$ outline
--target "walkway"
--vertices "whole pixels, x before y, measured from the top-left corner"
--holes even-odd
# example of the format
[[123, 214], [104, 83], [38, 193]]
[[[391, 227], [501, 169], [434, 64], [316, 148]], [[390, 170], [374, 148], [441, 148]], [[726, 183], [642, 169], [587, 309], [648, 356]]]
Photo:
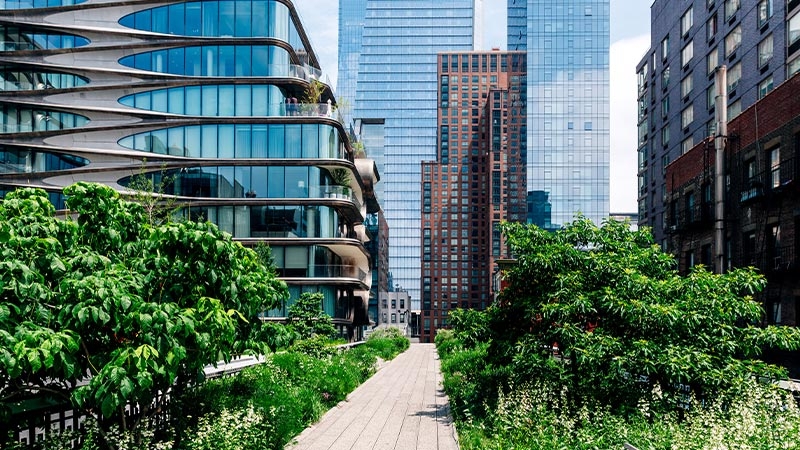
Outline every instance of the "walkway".
[[294, 445], [288, 445], [286, 449], [301, 450], [459, 450], [449, 410], [448, 400], [442, 389], [438, 355], [433, 344], [412, 344], [410, 349], [382, 367], [377, 373], [349, 395], [347, 399], [326, 413], [321, 420], [298, 436]]

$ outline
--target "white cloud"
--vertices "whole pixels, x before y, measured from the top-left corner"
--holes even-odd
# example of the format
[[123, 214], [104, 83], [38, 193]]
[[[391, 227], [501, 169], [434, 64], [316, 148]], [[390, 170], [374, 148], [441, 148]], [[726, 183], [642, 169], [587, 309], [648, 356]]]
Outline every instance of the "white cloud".
[[636, 66], [650, 46], [650, 34], [642, 35], [617, 41], [612, 44], [610, 50], [610, 113], [611, 117], [610, 126], [611, 157], [610, 164], [610, 204], [611, 212], [637, 212], [637, 168], [637, 93]]

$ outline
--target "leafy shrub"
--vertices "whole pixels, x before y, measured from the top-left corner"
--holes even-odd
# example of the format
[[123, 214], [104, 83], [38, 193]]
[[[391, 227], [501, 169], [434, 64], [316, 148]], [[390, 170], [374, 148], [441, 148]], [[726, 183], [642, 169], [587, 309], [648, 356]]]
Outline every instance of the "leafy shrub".
[[398, 354], [406, 350], [410, 345], [410, 340], [397, 328], [391, 326], [386, 328], [380, 328], [372, 332], [367, 339], [364, 345], [374, 350], [380, 358], [387, 360], [391, 360]]
[[301, 339], [307, 339], [315, 335], [319, 335], [328, 338], [332, 338], [336, 336], [337, 332], [333, 324], [331, 317], [324, 312], [322, 305], [324, 297], [321, 293], [310, 293], [306, 292], [301, 294], [300, 298], [293, 304], [289, 307], [287, 318], [290, 327], [295, 330]]
[[311, 337], [295, 342], [290, 348], [291, 352], [301, 353], [316, 358], [322, 358], [331, 356], [337, 352], [337, 349], [331, 345], [327, 337], [319, 335], [314, 335]]
[[233, 409], [224, 409], [217, 414], [210, 414], [202, 417], [194, 431], [184, 443], [185, 449], [190, 450], [240, 450], [244, 448], [266, 448], [270, 445], [271, 425], [264, 416], [258, 413], [251, 403], [244, 407]]
[[362, 382], [374, 374], [376, 369], [377, 357], [375, 353], [371, 348], [361, 345], [346, 351], [341, 354], [346, 363], [354, 366], [358, 369]]
[[458, 339], [456, 337], [455, 332], [451, 329], [441, 329], [437, 330], [434, 342], [435, 342], [437, 350], [441, 358], [445, 358], [457, 350], [463, 347], [463, 343]]
[[452, 413], [456, 419], [464, 419], [472, 417], [482, 417], [486, 415], [492, 404], [496, 402], [498, 388], [506, 384], [509, 377], [507, 369], [486, 363], [489, 344], [480, 344], [474, 348], [461, 350], [446, 354], [442, 358], [443, 385], [450, 399]]

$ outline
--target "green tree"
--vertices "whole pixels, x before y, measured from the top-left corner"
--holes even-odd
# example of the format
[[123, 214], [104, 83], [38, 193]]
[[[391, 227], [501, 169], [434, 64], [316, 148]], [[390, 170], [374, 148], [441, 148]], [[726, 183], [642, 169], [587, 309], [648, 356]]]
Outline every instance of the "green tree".
[[550, 233], [533, 226], [509, 223], [501, 225], [517, 261], [506, 275], [508, 285], [489, 314], [491, 347], [488, 352], [493, 363], [502, 366], [511, 365], [518, 376], [548, 379], [565, 388], [577, 405], [581, 398], [592, 397], [610, 405], [634, 405], [642, 399], [654, 400], [650, 395], [660, 392], [670, 398], [671, 393], [691, 392], [698, 396], [709, 397], [745, 379], [755, 376], [773, 379], [786, 376], [784, 370], [757, 360], [763, 348], [800, 349], [800, 330], [792, 327], [759, 326], [764, 311], [753, 295], [764, 287], [766, 280], [751, 269], [737, 269], [722, 275], [713, 274], [698, 266], [686, 277], [677, 274], [675, 260], [660, 250], [647, 230], [630, 231], [626, 223], [607, 221], [599, 228], [586, 218], [580, 217], [559, 231]]
[[[203, 378], [203, 367], [245, 351], [268, 352], [268, 346], [254, 339], [261, 323], [255, 319], [262, 310], [273, 308], [287, 296], [288, 289], [252, 250], [246, 249], [211, 223], [152, 223], [142, 205], [122, 200], [117, 192], [106, 186], [81, 182], [66, 188], [67, 206], [78, 220], [58, 220], [44, 190], [22, 189], [9, 193], [0, 205], [0, 368], [0, 406], [29, 397], [32, 392], [48, 392], [73, 401], [76, 405], [97, 416], [120, 421], [123, 428], [135, 428], [137, 424], [125, 423], [124, 407], [127, 402], [139, 403], [145, 419], [156, 392], [172, 389], [171, 399], [178, 405], [185, 385]], [[90, 376], [88, 384], [75, 388], [78, 381]]]
[[300, 339], [307, 339], [315, 335], [327, 337], [335, 337], [337, 333], [333, 325], [331, 317], [325, 313], [322, 307], [323, 298], [323, 294], [319, 293], [309, 293], [307, 292], [302, 294], [294, 304], [289, 307], [287, 318], [290, 327], [296, 331]]

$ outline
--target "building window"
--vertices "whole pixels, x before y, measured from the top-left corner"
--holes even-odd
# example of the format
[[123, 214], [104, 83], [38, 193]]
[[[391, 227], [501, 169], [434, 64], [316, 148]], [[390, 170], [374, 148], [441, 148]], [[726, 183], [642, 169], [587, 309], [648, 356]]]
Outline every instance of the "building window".
[[755, 232], [749, 232], [743, 235], [743, 244], [744, 264], [748, 266], [755, 265], [756, 261], [755, 257], [757, 252], [756, 241], [756, 236]]
[[695, 262], [694, 253], [693, 251], [690, 251], [686, 252], [686, 270], [690, 269], [695, 266]]
[[758, 27], [760, 28], [767, 24], [769, 20], [772, 16], [772, 0], [761, 0], [758, 5]]
[[689, 105], [688, 107], [683, 110], [681, 116], [681, 120], [682, 128], [686, 128], [690, 125], [693, 120], [693, 105]]
[[741, 25], [739, 25], [725, 37], [725, 56], [726, 58], [732, 55], [741, 44], [741, 40], [742, 34]]
[[682, 98], [686, 98], [691, 92], [693, 88], [693, 80], [691, 73], [683, 79], [681, 83], [681, 94]]
[[796, 57], [787, 64], [787, 77], [789, 78], [795, 74], [800, 71], [800, 56]]
[[681, 36], [686, 36], [689, 32], [689, 31], [693, 24], [693, 9], [691, 6], [683, 15], [681, 18]]
[[776, 269], [780, 267], [781, 262], [781, 233], [780, 224], [775, 224], [770, 226], [769, 244], [767, 251], [770, 258], [771, 265], [770, 269], [774, 268]]
[[666, 118], [668, 116], [669, 112], [669, 98], [670, 97], [666, 96], [662, 99], [661, 104], [661, 108], [662, 118]]
[[397, 315], [396, 313], [392, 313], [391, 316], [391, 323], [397, 323]]
[[688, 223], [694, 223], [697, 219], [695, 211], [695, 207], [696, 201], [694, 192], [689, 192], [686, 196], [686, 217]]
[[788, 24], [788, 38], [789, 36], [788, 46], [794, 43], [800, 39], [800, 12], [789, 19]]
[[728, 119], [730, 120], [734, 118], [740, 114], [742, 110], [742, 107], [741, 100], [737, 100], [737, 101], [729, 105], [728, 110]]
[[727, 78], [728, 86], [727, 86], [729, 93], [735, 90], [737, 87], [742, 75], [741, 68], [741, 63], [737, 63], [737, 64], [730, 68], [727, 73]]
[[662, 88], [665, 89], [668, 87], [670, 75], [670, 70], [669, 66], [665, 66], [665, 67], [662, 72]]
[[763, 98], [765, 96], [772, 90], [774, 86], [773, 77], [771, 74], [768, 78], [759, 83], [758, 91], [759, 99]]
[[717, 32], [718, 28], [717, 16], [715, 12], [709, 19], [706, 23], [707, 40], [710, 40], [714, 38]]
[[716, 102], [716, 94], [717, 96], [716, 88], [716, 84], [711, 85], [706, 91], [707, 97], [707, 109], [711, 110], [715, 108]]
[[769, 155], [770, 167], [770, 186], [775, 189], [781, 185], [780, 168], [780, 147], [778, 146], [768, 151]]
[[[404, 313], [400, 313], [400, 318], [399, 323], [405, 323], [405, 318], [406, 314]], [[445, 306], [446, 306], [446, 304], [442, 304]]]
[[682, 142], [681, 146], [682, 154], [686, 154], [687, 153], [692, 149], [694, 145], [694, 141], [693, 136], [690, 136]]
[[718, 53], [718, 49], [715, 47], [707, 56], [707, 73], [710, 74], [714, 72], [718, 64], [719, 58]]
[[669, 52], [669, 35], [662, 40], [661, 46], [662, 60], [665, 61], [667, 60]]
[[661, 134], [662, 140], [662, 144], [664, 147], [668, 147], [670, 138], [669, 128], [669, 124], [666, 124], [662, 129]]
[[758, 62], [759, 68], [763, 67], [768, 64], [773, 56], [773, 36], [774, 35], [770, 34], [758, 44]]
[[701, 247], [701, 264], [707, 267], [712, 267], [712, 250], [710, 244], [706, 244]]
[[692, 59], [693, 55], [693, 39], [682, 49], [681, 56], [681, 61], [682, 67], [686, 67]]
[[725, 16], [726, 21], [733, 17], [740, 8], [741, 4], [741, 0], [725, 0], [724, 8]]

